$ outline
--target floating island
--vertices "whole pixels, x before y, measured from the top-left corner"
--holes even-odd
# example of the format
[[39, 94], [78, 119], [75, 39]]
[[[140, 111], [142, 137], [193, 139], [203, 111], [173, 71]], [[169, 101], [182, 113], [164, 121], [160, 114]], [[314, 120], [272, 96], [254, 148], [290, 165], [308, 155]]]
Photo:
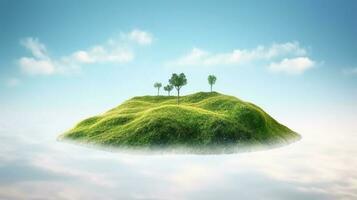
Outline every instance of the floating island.
[[133, 150], [152, 150], [161, 149], [171, 151], [179, 149], [195, 153], [229, 153], [236, 152], [251, 146], [267, 147], [284, 145], [289, 144], [300, 139], [300, 135], [278, 122], [257, 106], [251, 103], [243, 101], [235, 97], [222, 94], [215, 92], [200, 92], [180, 97], [180, 104], [178, 104], [175, 96], [145, 96], [135, 97], [126, 101], [122, 104], [102, 114], [83, 120], [70, 130], [59, 136], [59, 140], [78, 142], [81, 144], [96, 145], [105, 148], [121, 148]]

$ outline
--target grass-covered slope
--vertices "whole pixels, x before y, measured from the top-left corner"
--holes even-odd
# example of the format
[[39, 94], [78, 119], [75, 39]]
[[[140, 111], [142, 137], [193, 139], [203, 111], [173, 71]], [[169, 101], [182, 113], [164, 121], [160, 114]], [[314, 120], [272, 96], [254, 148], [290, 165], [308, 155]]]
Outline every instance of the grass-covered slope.
[[101, 115], [95, 116], [82, 121], [72, 129], [60, 136], [60, 139], [68, 139], [87, 143], [113, 146], [130, 147], [155, 147], [184, 146], [188, 147], [199, 146], [204, 147], [212, 145], [227, 145], [240, 143], [247, 144], [261, 144], [288, 143], [299, 138], [299, 135], [279, 123], [261, 109], [255, 105], [241, 100], [235, 97], [221, 94], [214, 92], [210, 93], [200, 92], [195, 94], [184, 96], [180, 98], [180, 105], [176, 105], [176, 97], [160, 96], [149, 96], [135, 97], [127, 101], [115, 108]]

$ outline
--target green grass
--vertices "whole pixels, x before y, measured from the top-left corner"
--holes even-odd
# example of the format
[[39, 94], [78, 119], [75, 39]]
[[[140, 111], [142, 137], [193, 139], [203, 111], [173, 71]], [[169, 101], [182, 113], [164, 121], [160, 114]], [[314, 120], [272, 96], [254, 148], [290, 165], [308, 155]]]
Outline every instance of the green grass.
[[176, 97], [160, 96], [147, 96], [135, 97], [112, 109], [101, 115], [96, 116], [83, 120], [72, 129], [60, 136], [59, 139], [72, 140], [81, 142], [108, 146], [131, 147], [146, 147], [150, 148], [161, 147], [181, 146], [186, 147], [206, 147], [218, 145], [255, 144], [264, 144], [289, 143], [300, 138], [298, 134], [278, 122], [271, 117], [260, 108], [253, 104], [241, 100], [235, 97], [221, 94], [214, 92], [210, 93], [202, 92], [180, 97], [180, 105], [176, 105]]

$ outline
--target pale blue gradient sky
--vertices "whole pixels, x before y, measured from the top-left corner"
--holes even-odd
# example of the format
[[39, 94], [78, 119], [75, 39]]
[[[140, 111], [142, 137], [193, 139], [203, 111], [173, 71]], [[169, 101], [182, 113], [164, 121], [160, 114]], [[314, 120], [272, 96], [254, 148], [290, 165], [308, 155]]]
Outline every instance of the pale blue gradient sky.
[[[27, 113], [32, 116], [39, 112], [52, 112], [75, 113], [80, 116], [102, 112], [133, 96], [155, 94], [154, 82], [158, 81], [166, 83], [172, 72], [185, 72], [188, 78], [188, 85], [183, 88], [183, 94], [208, 90], [207, 75], [213, 73], [217, 75], [218, 79], [215, 89], [220, 92], [236, 96], [253, 102], [262, 107], [281, 121], [295, 129], [313, 124], [317, 127], [328, 125], [337, 120], [339, 125], [335, 128], [350, 131], [356, 131], [357, 127], [351, 123], [356, 120], [357, 104], [357, 42], [356, 1], [268, 1], [264, 2], [240, 1], [178, 1], [174, 2], [160, 1], [26, 1], [8, 1], [0, 0], [0, 108], [3, 113]], [[80, 50], [85, 50], [97, 45], [105, 44], [109, 39], [127, 35], [135, 29], [150, 33], [153, 40], [149, 45], [141, 45], [128, 42], [128, 39], [120, 39], [119, 46], [134, 52], [134, 58], [129, 62], [117, 63], [113, 62], [86, 64], [79, 64], [80, 70], [46, 75], [31, 75], [20, 69], [19, 60], [23, 57], [31, 57], [31, 53], [20, 43], [26, 38], [37, 38], [46, 48], [52, 59], [58, 60]], [[314, 66], [298, 74], [271, 71], [268, 67], [272, 62], [280, 62], [286, 57], [282, 56], [278, 59], [226, 65], [218, 63], [208, 66], [178, 66], [171, 64], [195, 48], [216, 54], [229, 53], [236, 49], [252, 50], [263, 44], [267, 49], [274, 44], [284, 44], [290, 42], [298, 42], [300, 48], [306, 49], [306, 57], [314, 61]]]
[[[55, 1], [36, 0], [30, 1], [0, 0], [0, 199], [140, 199], [144, 198], [219, 199], [283, 199], [356, 199], [357, 127], [357, 1], [174, 1], [71, 1], [67, 0]], [[166, 155], [152, 156], [107, 152], [55, 141], [57, 136], [82, 119], [105, 111], [136, 95], [156, 95], [153, 82], [160, 81], [165, 84], [172, 72], [185, 72], [189, 82], [182, 90], [183, 94], [209, 90], [207, 75], [213, 73], [218, 77], [214, 90], [256, 103], [280, 122], [302, 135], [302, 141], [277, 149], [240, 154], [203, 156], [197, 155]], [[283, 63], [284, 58], [289, 63], [283, 71], [272, 71], [269, 65]], [[115, 57], [123, 62], [112, 62], [118, 50], [127, 54], [126, 59]], [[99, 45], [107, 52], [98, 53], [91, 48]], [[298, 73], [290, 73], [297, 67], [308, 67]], [[280, 49], [287, 44], [290, 48], [290, 52]], [[83, 51], [81, 59], [75, 56], [79, 51]], [[32, 47], [32, 52], [24, 47]]]

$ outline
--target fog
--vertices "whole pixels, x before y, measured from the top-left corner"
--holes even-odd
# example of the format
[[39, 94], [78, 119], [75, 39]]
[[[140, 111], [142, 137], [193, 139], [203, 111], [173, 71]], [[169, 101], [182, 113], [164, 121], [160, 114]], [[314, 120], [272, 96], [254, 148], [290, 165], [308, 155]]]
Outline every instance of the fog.
[[52, 116], [45, 117], [47, 123], [34, 120], [29, 123], [25, 123], [19, 118], [2, 122], [0, 132], [0, 199], [238, 199], [357, 199], [357, 149], [355, 145], [357, 141], [356, 134], [347, 132], [339, 133], [307, 132], [300, 132], [302, 139], [295, 143], [281, 147], [262, 151], [229, 154], [205, 155], [163, 153], [157, 154], [134, 154], [126, 151], [110, 152], [56, 141], [56, 137], [70, 125], [71, 117], [64, 123], [56, 123], [50, 120]]

